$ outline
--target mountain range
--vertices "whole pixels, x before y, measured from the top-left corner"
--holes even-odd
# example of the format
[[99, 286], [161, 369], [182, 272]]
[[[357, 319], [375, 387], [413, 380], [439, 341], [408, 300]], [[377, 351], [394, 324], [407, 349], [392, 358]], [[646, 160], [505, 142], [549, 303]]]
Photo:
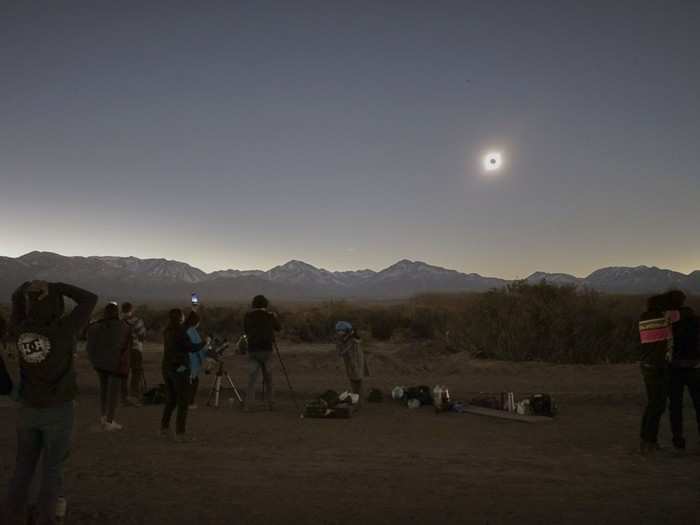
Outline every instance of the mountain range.
[[[190, 292], [197, 291], [204, 301], [235, 301], [246, 300], [259, 293], [286, 300], [305, 300], [338, 298], [399, 299], [425, 292], [477, 292], [505, 286], [512, 281], [471, 273], [467, 274], [418, 261], [402, 260], [382, 270], [328, 271], [295, 259], [269, 270], [225, 270], [208, 273], [183, 262], [161, 259], [141, 259], [134, 257], [70, 257], [48, 252], [35, 251], [16, 258], [0, 257], [0, 302], [5, 302], [20, 282], [33, 279], [70, 282], [94, 291], [104, 298], [141, 301], [173, 301], [189, 297]], [[678, 287], [694, 294], [700, 294], [700, 270], [688, 275], [654, 267], [638, 266], [634, 267], [610, 267], [597, 270], [584, 278], [562, 273], [535, 272], [524, 280], [530, 283], [546, 282], [559, 285], [570, 285], [610, 293], [647, 294]]]

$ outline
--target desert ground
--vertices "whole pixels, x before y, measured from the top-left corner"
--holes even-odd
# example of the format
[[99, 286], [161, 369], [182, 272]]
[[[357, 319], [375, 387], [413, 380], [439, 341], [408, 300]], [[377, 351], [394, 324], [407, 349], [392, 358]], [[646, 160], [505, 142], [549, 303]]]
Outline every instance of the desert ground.
[[[198, 398], [199, 408], [190, 413], [189, 428], [199, 439], [192, 444], [175, 444], [157, 436], [161, 407], [121, 408], [117, 419], [127, 427], [120, 434], [99, 431], [96, 376], [81, 353], [77, 362], [81, 387], [73, 453], [66, 472], [66, 495], [69, 501], [69, 524], [313, 523], [336, 524], [440, 523], [525, 524], [589, 524], [700, 523], [700, 444], [691, 409], [686, 410], [689, 450], [682, 457], [666, 449], [650, 460], [636, 454], [638, 427], [643, 398], [638, 370], [634, 365], [577, 366], [471, 360], [464, 354], [445, 354], [424, 345], [378, 345], [368, 349], [371, 371], [370, 386], [381, 388], [387, 396], [382, 404], [368, 404], [350, 420], [300, 419], [277, 362], [274, 367], [279, 409], [245, 414], [236, 407], [209, 408], [204, 405], [213, 377], [204, 375]], [[430, 408], [411, 410], [390, 400], [388, 392], [396, 384], [446, 384], [455, 399], [467, 400], [479, 392], [510, 390], [522, 395], [542, 391], [554, 394], [561, 412], [553, 423], [530, 424], [457, 413], [437, 414]], [[282, 344], [281, 350], [299, 401], [330, 388], [342, 390], [346, 385], [343, 369], [331, 345], [302, 346]], [[0, 482], [4, 486], [14, 465], [14, 408], [0, 408]], [[159, 350], [154, 344], [146, 351], [147, 379], [152, 385], [159, 381]], [[245, 386], [245, 358], [231, 355], [225, 360], [236, 384]], [[668, 418], [663, 419], [662, 444], [669, 446]]]

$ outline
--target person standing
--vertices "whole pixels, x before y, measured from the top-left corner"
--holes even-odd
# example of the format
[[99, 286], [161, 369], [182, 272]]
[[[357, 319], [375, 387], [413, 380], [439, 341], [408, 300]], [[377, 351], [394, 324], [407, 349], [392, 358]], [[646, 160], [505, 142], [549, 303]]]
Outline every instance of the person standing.
[[[54, 523], [58, 498], [63, 495], [63, 469], [69, 455], [74, 419], [74, 401], [78, 392], [74, 362], [77, 338], [88, 322], [98, 300], [95, 294], [68, 284], [33, 281], [22, 284], [12, 295], [12, 327], [16, 337], [20, 369], [19, 399], [21, 404], [17, 420], [17, 456], [15, 469], [9, 485], [6, 507], [6, 523], [25, 524], [30, 488], [40, 458], [43, 454], [41, 482], [37, 505], [36, 523], [41, 525]], [[65, 315], [65, 296], [77, 304], [70, 313]]]
[[141, 401], [144, 391], [145, 379], [143, 361], [143, 346], [146, 334], [146, 328], [144, 322], [140, 317], [136, 316], [134, 306], [129, 301], [121, 304], [122, 320], [127, 323], [131, 329], [131, 346], [129, 360], [130, 375], [122, 382], [121, 397], [122, 404], [129, 406], [141, 406]]
[[13, 387], [13, 382], [4, 360], [5, 340], [7, 328], [7, 323], [0, 312], [0, 396], [8, 396], [11, 394]]
[[190, 353], [190, 389], [189, 410], [197, 409], [196, 399], [199, 383], [199, 374], [202, 368], [204, 360], [206, 357], [206, 348], [208, 345], [208, 340], [204, 341], [201, 337], [198, 330], [200, 322], [200, 318], [196, 311], [191, 311], [184, 323], [186, 333], [192, 345], [192, 350]]
[[181, 309], [172, 309], [169, 313], [169, 320], [163, 334], [164, 342], [164, 350], [162, 364], [162, 372], [167, 394], [167, 398], [161, 421], [161, 436], [170, 437], [170, 423], [173, 411], [177, 410], [175, 436], [176, 442], [188, 442], [193, 440], [192, 436], [186, 433], [188, 410], [191, 398], [190, 381], [190, 354], [198, 349], [191, 344], [184, 326], [184, 316]]
[[686, 386], [694, 406], [698, 431], [700, 435], [700, 351], [699, 342], [700, 321], [691, 308], [684, 306], [685, 294], [679, 291], [675, 291], [668, 294], [671, 309], [679, 312], [678, 320], [672, 324], [673, 350], [670, 365], [669, 410], [674, 449], [681, 451], [686, 449], [686, 441], [684, 436], [683, 413], [683, 405], [684, 393]]
[[281, 326], [276, 314], [268, 310], [269, 304], [267, 298], [262, 295], [258, 295], [253, 298], [252, 307], [244, 316], [244, 333], [247, 337], [248, 345], [249, 378], [244, 407], [245, 411], [250, 411], [255, 400], [255, 391], [258, 375], [262, 372], [264, 384], [265, 400], [269, 410], [274, 409], [274, 393], [272, 377], [270, 369], [270, 359], [274, 350], [275, 338], [275, 332], [280, 330]]
[[640, 367], [647, 395], [647, 403], [642, 418], [640, 436], [640, 452], [645, 455], [652, 454], [659, 449], [658, 440], [659, 427], [661, 418], [666, 409], [669, 389], [669, 363], [671, 359], [673, 348], [672, 315], [669, 311], [667, 295], [657, 295], [648, 298], [646, 311], [641, 315], [639, 323], [640, 343]]
[[349, 322], [344, 321], [340, 321], [335, 324], [336, 338], [336, 347], [344, 362], [348, 379], [353, 393], [358, 394], [360, 406], [363, 402], [364, 391], [363, 386], [363, 380], [368, 374], [364, 353], [360, 345], [361, 340]]
[[104, 314], [102, 319], [90, 325], [87, 335], [87, 352], [92, 365], [98, 375], [100, 387], [101, 414], [100, 422], [106, 432], [119, 431], [124, 427], [115, 421], [116, 410], [120, 395], [121, 386], [126, 380], [129, 368], [130, 347], [132, 340], [131, 328], [127, 323], [119, 318], [119, 308], [116, 303], [109, 303], [104, 309]]
[[2, 314], [1, 312], [0, 315], [0, 346], [4, 347], [6, 343], [5, 344], [5, 339], [7, 331], [7, 323], [5, 319]]

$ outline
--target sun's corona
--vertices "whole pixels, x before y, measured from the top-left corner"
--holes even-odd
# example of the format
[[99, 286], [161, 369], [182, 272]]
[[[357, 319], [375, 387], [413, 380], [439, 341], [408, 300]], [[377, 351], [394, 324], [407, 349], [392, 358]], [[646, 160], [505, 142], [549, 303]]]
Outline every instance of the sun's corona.
[[495, 172], [501, 169], [503, 162], [503, 158], [501, 153], [493, 151], [486, 154], [483, 158], [483, 167], [486, 172]]

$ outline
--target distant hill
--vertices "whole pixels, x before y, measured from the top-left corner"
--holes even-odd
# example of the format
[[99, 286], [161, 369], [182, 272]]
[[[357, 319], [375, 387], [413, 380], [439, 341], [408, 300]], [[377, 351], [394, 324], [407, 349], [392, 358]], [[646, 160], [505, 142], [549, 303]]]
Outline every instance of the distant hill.
[[[253, 294], [262, 293], [283, 300], [302, 300], [340, 298], [391, 299], [406, 298], [422, 292], [447, 292], [482, 291], [505, 286], [510, 281], [447, 269], [418, 261], [402, 260], [383, 270], [329, 271], [295, 259], [267, 271], [230, 269], [208, 273], [183, 262], [160, 259], [141, 259], [133, 257], [70, 257], [48, 252], [35, 251], [17, 258], [0, 257], [0, 298], [5, 302], [18, 284], [26, 280], [37, 279], [68, 281], [95, 291], [103, 297], [117, 300], [160, 301], [180, 300], [196, 290], [205, 301], [229, 301], [248, 300]], [[678, 287], [692, 293], [700, 293], [700, 270], [687, 275], [654, 267], [639, 266], [634, 268], [614, 267], [601, 269], [584, 278], [561, 273], [535, 272], [525, 280], [530, 283], [548, 282], [552, 284], [585, 287], [605, 292], [632, 294], [647, 294]]]

